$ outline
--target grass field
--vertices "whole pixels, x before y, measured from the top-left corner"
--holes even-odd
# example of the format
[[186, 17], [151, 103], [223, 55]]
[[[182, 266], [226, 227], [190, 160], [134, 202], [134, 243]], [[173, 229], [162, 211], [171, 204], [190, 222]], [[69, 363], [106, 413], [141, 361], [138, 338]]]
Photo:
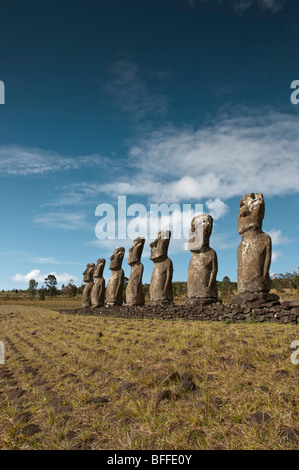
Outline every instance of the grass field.
[[40, 302], [45, 308], [16, 304], [0, 305], [0, 340], [4, 341], [6, 352], [6, 364], [0, 366], [0, 449], [108, 449], [125, 450], [140, 449], [167, 450], [202, 449], [298, 449], [298, 400], [299, 366], [292, 363], [290, 345], [293, 340], [299, 339], [298, 327], [293, 325], [261, 324], [231, 324], [190, 321], [137, 320], [117, 318], [78, 316], [58, 313], [54, 298], [50, 307], [48, 301]]
[[[6, 292], [0, 292], [0, 305], [15, 305], [36, 306], [44, 308], [56, 309], [71, 308], [77, 308], [81, 307], [82, 295], [78, 293], [75, 298], [71, 298], [64, 295], [60, 295], [53, 297], [45, 296], [45, 300], [40, 300], [37, 294], [33, 300], [29, 299], [28, 291], [16, 293], [11, 291]], [[281, 290], [271, 289], [270, 293], [273, 293], [279, 295], [281, 302], [286, 301], [299, 300], [299, 289], [292, 289], [286, 288]], [[232, 296], [237, 294], [237, 291], [233, 291], [229, 297], [222, 296], [222, 292], [219, 288], [218, 293], [218, 298], [225, 304], [229, 304]], [[188, 294], [176, 296], [174, 292], [174, 304], [183, 304]], [[145, 304], [150, 301], [148, 294], [146, 292], [145, 297]]]

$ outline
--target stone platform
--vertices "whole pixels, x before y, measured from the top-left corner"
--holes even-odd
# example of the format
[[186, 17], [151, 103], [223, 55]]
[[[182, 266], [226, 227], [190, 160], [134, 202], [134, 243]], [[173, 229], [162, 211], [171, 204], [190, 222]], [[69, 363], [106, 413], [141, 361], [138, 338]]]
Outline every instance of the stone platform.
[[105, 307], [107, 306], [92, 309], [88, 308], [81, 308], [60, 310], [60, 313], [66, 313], [82, 315], [118, 317], [127, 318], [153, 318], [171, 320], [178, 320], [222, 321], [232, 323], [261, 322], [284, 323], [299, 324], [299, 300], [284, 302], [280, 302], [274, 299], [268, 303], [261, 299], [250, 302], [237, 303], [226, 305], [218, 302], [203, 306], [189, 305], [158, 305], [132, 306], [124, 306]]

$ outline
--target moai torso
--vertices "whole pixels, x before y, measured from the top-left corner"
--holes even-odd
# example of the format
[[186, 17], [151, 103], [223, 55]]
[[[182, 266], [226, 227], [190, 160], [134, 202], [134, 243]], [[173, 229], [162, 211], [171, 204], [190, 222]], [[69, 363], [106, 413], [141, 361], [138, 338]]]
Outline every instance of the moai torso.
[[131, 272], [127, 286], [126, 291], [126, 305], [144, 305], [144, 295], [142, 281], [143, 270], [143, 266], [140, 261], [144, 245], [145, 239], [139, 237], [134, 240], [133, 247], [129, 249], [129, 254], [128, 263], [131, 267]]
[[99, 259], [93, 273], [94, 281], [93, 287], [92, 288], [90, 297], [91, 299], [91, 307], [94, 308], [101, 307], [104, 305], [105, 289], [105, 280], [103, 277], [103, 272], [105, 265], [105, 259]]
[[86, 269], [83, 274], [83, 281], [85, 284], [82, 296], [82, 306], [85, 307], [90, 307], [91, 301], [90, 296], [93, 285], [93, 277], [94, 267], [95, 267], [94, 263], [88, 263]]
[[151, 303], [163, 303], [167, 304], [172, 303], [173, 299], [172, 281], [173, 271], [173, 266], [172, 262], [167, 255], [171, 231], [165, 231], [163, 232], [159, 232], [157, 239], [150, 244], [151, 250], [151, 259], [154, 263], [154, 266], [151, 278], [150, 287], [150, 299]]
[[188, 273], [187, 290], [189, 302], [210, 303], [217, 300], [218, 296], [216, 281], [218, 266], [216, 253], [209, 245], [209, 240], [212, 230], [213, 220], [211, 216], [206, 214], [202, 214], [193, 218], [191, 225], [188, 248], [191, 252], [191, 259], [189, 264]]
[[269, 271], [271, 260], [271, 240], [270, 236], [262, 231], [262, 222], [264, 215], [264, 202], [262, 194], [251, 193], [244, 196], [241, 200], [238, 221], [238, 230], [241, 237], [241, 242], [238, 248], [237, 256], [238, 262], [238, 294], [244, 293], [269, 292], [270, 288], [270, 282]]
[[110, 265], [111, 275], [107, 285], [106, 294], [106, 302], [108, 306], [122, 305], [123, 301], [124, 276], [124, 272], [121, 267], [125, 251], [124, 247], [119, 247], [115, 249], [113, 254], [110, 259], [111, 260]]

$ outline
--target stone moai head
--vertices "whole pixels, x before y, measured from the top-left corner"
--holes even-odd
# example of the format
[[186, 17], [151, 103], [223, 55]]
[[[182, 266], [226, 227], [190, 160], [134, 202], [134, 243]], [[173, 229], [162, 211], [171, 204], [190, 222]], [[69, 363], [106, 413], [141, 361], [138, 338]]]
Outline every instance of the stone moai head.
[[265, 205], [263, 195], [260, 193], [249, 193], [241, 198], [240, 203], [240, 208], [238, 218], [238, 233], [241, 234], [245, 232], [250, 229], [261, 229], [265, 211]]
[[95, 264], [93, 263], [88, 263], [86, 267], [86, 269], [83, 274], [83, 282], [93, 282], [93, 274], [95, 266]]
[[151, 243], [150, 242], [151, 252], [150, 259], [153, 261], [158, 261], [167, 258], [168, 248], [170, 240], [171, 234], [172, 233], [168, 230], [164, 230], [159, 232], [157, 237], [156, 240]]
[[121, 269], [122, 263], [124, 256], [125, 252], [125, 248], [123, 247], [116, 247], [113, 254], [110, 258], [110, 265], [109, 269], [113, 271], [113, 270], [117, 270]]
[[98, 259], [97, 262], [97, 264], [94, 270], [93, 276], [96, 277], [102, 277], [106, 261], [105, 259]]
[[188, 249], [191, 251], [197, 251], [201, 250], [201, 248], [205, 247], [209, 248], [209, 241], [213, 226], [213, 219], [211, 215], [207, 214], [201, 214], [196, 216], [192, 219], [191, 226], [189, 233], [189, 240]]
[[131, 266], [139, 262], [140, 262], [144, 246], [145, 240], [145, 238], [139, 237], [138, 237], [134, 239], [133, 246], [129, 249], [128, 264]]

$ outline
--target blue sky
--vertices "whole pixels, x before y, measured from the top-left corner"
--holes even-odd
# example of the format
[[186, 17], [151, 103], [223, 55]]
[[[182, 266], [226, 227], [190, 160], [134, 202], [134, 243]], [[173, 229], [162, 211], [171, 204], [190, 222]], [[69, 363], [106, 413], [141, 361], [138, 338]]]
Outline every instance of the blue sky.
[[[213, 214], [214, 226], [210, 242], [218, 256], [218, 281], [226, 275], [235, 281], [237, 269], [236, 253], [240, 238], [237, 232], [237, 220], [240, 197], [249, 192], [262, 192], [266, 205], [263, 229], [272, 236], [273, 250], [271, 273], [292, 271], [298, 267], [299, 211], [299, 106], [291, 103], [291, 82], [299, 79], [298, 59], [299, 31], [298, 21], [299, 5], [297, 0], [111, 0], [107, 1], [95, 0], [0, 0], [0, 79], [5, 85], [5, 104], [0, 106], [0, 173], [1, 213], [0, 254], [0, 289], [27, 288], [30, 277], [38, 280], [40, 288], [47, 273], [55, 273], [60, 284], [72, 279], [80, 286], [86, 264], [103, 257], [108, 260], [116, 246], [125, 246], [126, 252], [123, 267], [128, 277], [127, 253], [132, 240], [99, 240], [95, 234], [97, 205], [106, 203], [117, 208], [118, 196], [127, 196], [127, 204], [143, 204], [148, 209], [153, 203], [203, 204], [204, 211]], [[190, 256], [182, 241], [171, 240], [169, 253], [174, 265], [174, 280], [186, 281]], [[147, 239], [144, 254], [144, 282], [149, 282], [153, 266], [148, 257], [151, 239]], [[103, 275], [108, 279], [110, 274], [108, 261]]]

